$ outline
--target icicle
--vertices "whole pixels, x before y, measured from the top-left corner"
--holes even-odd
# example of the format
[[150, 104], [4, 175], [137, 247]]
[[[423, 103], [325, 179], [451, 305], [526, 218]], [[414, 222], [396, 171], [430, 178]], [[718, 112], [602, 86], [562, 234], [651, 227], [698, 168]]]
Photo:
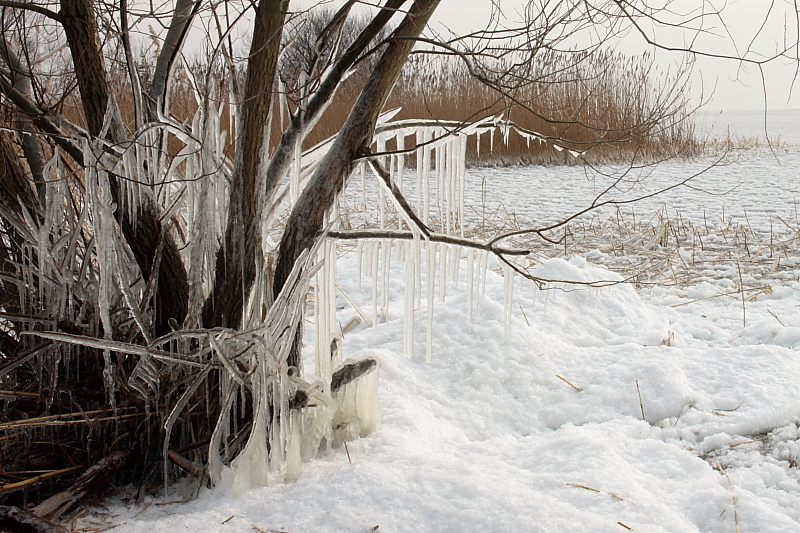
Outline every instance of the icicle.
[[293, 147], [293, 165], [290, 180], [290, 197], [291, 205], [294, 206], [297, 202], [299, 196], [301, 165], [301, 153], [302, 155], [301, 145], [302, 137], [299, 136]]
[[445, 200], [444, 205], [444, 226], [446, 234], [452, 234], [452, 174], [453, 144], [451, 140], [443, 146], [443, 155], [442, 184], [444, 191]]
[[451, 198], [450, 183], [450, 172], [452, 152], [451, 143], [447, 142], [440, 149], [441, 152], [440, 157], [437, 161], [437, 166], [440, 162], [442, 166], [441, 173], [438, 173], [439, 177], [440, 189], [438, 192], [444, 197], [443, 207], [439, 207], [442, 214], [442, 228], [443, 232], [449, 235], [453, 232], [450, 223]]
[[285, 482], [292, 482], [297, 480], [300, 476], [302, 472], [301, 444], [300, 425], [298, 419], [302, 414], [291, 409], [289, 412], [289, 423], [286, 447], [284, 479]]
[[494, 138], [495, 128], [492, 128], [488, 131], [490, 131], [490, 152], [493, 152]]
[[366, 170], [365, 165], [363, 162], [359, 164], [359, 170], [361, 181], [362, 199], [362, 203], [364, 211], [368, 210], [367, 209], [366, 188]]
[[459, 220], [460, 236], [464, 237], [465, 196], [466, 180], [466, 162], [467, 140], [467, 136], [465, 135], [460, 137], [460, 151], [458, 159], [458, 173], [459, 195], [458, 210], [459, 208]]
[[357, 287], [359, 290], [361, 289], [363, 273], [363, 269], [364, 241], [360, 240], [357, 245], [356, 251], [357, 265], [356, 269], [358, 277], [357, 280]]
[[211, 439], [208, 456], [208, 470], [210, 479], [212, 484], [218, 484], [222, 478], [222, 459], [220, 455], [220, 446], [223, 441], [227, 444], [227, 438], [229, 434], [230, 416], [231, 407], [235, 398], [238, 386], [227, 372], [223, 372], [220, 378], [220, 402], [222, 406]]
[[486, 279], [488, 268], [488, 252], [483, 249], [480, 253], [480, 265], [479, 269], [480, 275], [479, 282], [480, 280], [480, 295], [482, 298], [485, 297], [486, 283]]
[[455, 245], [450, 247], [450, 280], [454, 282], [454, 290], [457, 291], [458, 285], [458, 276], [459, 272], [460, 262], [461, 247]]
[[382, 288], [381, 313], [388, 317], [389, 295], [389, 285], [391, 265], [390, 264], [390, 257], [392, 245], [392, 240], [386, 240], [382, 242], [382, 256], [381, 260], [382, 264]]
[[280, 129], [282, 132], [285, 131], [285, 123], [289, 118], [284, 116], [288, 113], [288, 107], [286, 104], [286, 88], [279, 75], [278, 80], [278, 101], [279, 107]]
[[[110, 317], [110, 303], [109, 298], [114, 282], [114, 233], [113, 202], [107, 178], [105, 172], [96, 170], [94, 165], [90, 164], [86, 167], [87, 198], [92, 204], [92, 212], [95, 224], [95, 244], [97, 252], [96, 256], [99, 268], [98, 277], [99, 286], [98, 305], [106, 339], [111, 339], [113, 329]], [[103, 373], [105, 389], [112, 407], [116, 411], [116, 404], [114, 374], [114, 366], [109, 350], [104, 350], [104, 366]], [[94, 160], [94, 155], [88, 143], [84, 147], [84, 159], [88, 163]]]
[[[422, 257], [421, 259], [422, 249], [421, 243], [415, 247], [414, 250], [416, 254], [415, 273], [415, 292], [417, 299], [416, 306], [417, 304], [417, 309], [422, 310], [422, 286], [421, 265]], [[413, 232], [418, 240], [420, 236], [418, 231]]]
[[[397, 185], [397, 178], [396, 174], [397, 166], [397, 155], [392, 153], [389, 157], [388, 173], [389, 175], [389, 183], [393, 185]], [[399, 226], [398, 229], [402, 229]]]
[[396, 182], [399, 190], [403, 192], [404, 176], [405, 155], [403, 152], [405, 149], [405, 135], [403, 132], [399, 132], [396, 137], [397, 149], [399, 153], [396, 158], [397, 166], [397, 171]]
[[513, 283], [514, 281], [512, 268], [504, 262], [502, 267], [504, 279], [504, 319], [506, 327], [510, 327], [512, 312], [513, 290]]
[[[430, 177], [431, 151], [432, 149], [430, 144], [426, 144], [423, 148], [422, 169], [422, 184], [423, 188], [422, 195], [423, 200], [421, 205], [423, 206], [422, 213], [422, 219], [425, 224], [429, 224], [430, 216]], [[423, 134], [423, 138], [426, 143], [431, 139], [432, 132], [426, 129]]]
[[[445, 147], [442, 145], [438, 145], [435, 149], [434, 157], [435, 163], [436, 208], [443, 228], [442, 231], [446, 231], [445, 226], [443, 210], [443, 189], [444, 187], [442, 182], [444, 173], [443, 154]], [[440, 133], [437, 129], [434, 136], [439, 137]]]
[[[242, 494], [253, 486], [269, 484], [269, 472], [267, 446], [269, 422], [269, 396], [268, 385], [266, 381], [267, 369], [256, 373], [252, 382], [252, 394], [254, 407], [253, 424], [250, 436], [244, 450], [230, 463], [235, 475], [231, 491], [232, 495], [237, 496]], [[259, 363], [266, 362], [266, 357], [261, 357]]]
[[[327, 307], [327, 317], [325, 346], [329, 348], [328, 355], [329, 361], [327, 371], [323, 380], [326, 384], [330, 382], [330, 377], [331, 367], [337, 365], [338, 361], [330, 361], [332, 355], [330, 348], [335, 336], [338, 337], [337, 329], [336, 316], [337, 307], [336, 304], [336, 241], [330, 240], [326, 243], [326, 250], [328, 254], [324, 268], [327, 278], [327, 282], [325, 288], [327, 291], [326, 297]], [[326, 387], [325, 393], [329, 392]]]
[[[327, 285], [329, 280], [329, 276], [327, 271], [327, 265], [323, 263], [323, 267], [316, 273], [315, 292], [315, 379], [328, 383], [330, 371], [330, 355], [328, 350], [330, 341], [328, 330], [328, 316], [329, 308], [327, 294], [328, 294]], [[318, 261], [326, 262], [325, 261], [328, 254], [325, 248], [330, 243], [324, 243], [318, 253]]]
[[480, 159], [480, 147], [481, 137], [481, 133], [479, 130], [476, 134], [476, 141], [477, 157], [479, 161]]
[[373, 322], [375, 325], [379, 324], [378, 303], [378, 274], [380, 246], [382, 245], [382, 241], [376, 241], [372, 251], [372, 314]]
[[421, 145], [425, 142], [426, 138], [425, 130], [417, 130], [416, 135], [417, 142], [420, 146], [416, 148], [416, 192], [417, 200], [416, 202], [417, 208], [422, 210], [421, 216], [427, 224], [427, 215], [424, 206], [423, 181], [424, 169], [424, 155], [427, 147]]
[[474, 276], [474, 270], [475, 250], [471, 249], [467, 249], [467, 271], [466, 275], [467, 293], [467, 314], [468, 322], [471, 328], [472, 322], [474, 288], [473, 286]]
[[393, 248], [393, 255], [395, 260], [399, 262], [405, 262], [405, 247], [401, 245], [397, 244]]
[[427, 289], [427, 309], [426, 350], [426, 361], [432, 362], [433, 317], [434, 307], [436, 257], [437, 245], [429, 241], [426, 244], [426, 255], [427, 271], [426, 275]]
[[[379, 207], [379, 228], [386, 228], [386, 209], [385, 188], [379, 185], [378, 190], [379, 197], [378, 201]], [[380, 136], [377, 139], [377, 152], [385, 152], [385, 139]], [[380, 165], [384, 166], [385, 157], [380, 157], [377, 161]]]
[[[414, 289], [416, 285], [415, 274], [415, 263], [416, 256], [413, 249], [408, 249], [406, 255], [406, 264], [404, 294], [404, 353], [409, 360], [413, 357], [414, 336]], [[407, 247], [413, 247], [416, 242], [418, 246], [418, 241], [416, 238], [410, 242], [406, 242]]]
[[[322, 286], [324, 274], [320, 271], [315, 275], [314, 290], [314, 313], [315, 335], [315, 380], [321, 380], [324, 373], [323, 367], [323, 362], [325, 355], [323, 354], [325, 342], [322, 324], [325, 323], [322, 301], [323, 293]], [[321, 259], [322, 251], [318, 255], [318, 260]]]
[[363, 268], [366, 273], [365, 275], [370, 276], [372, 275], [373, 253], [373, 249], [377, 241], [372, 239], [364, 241], [364, 251]]
[[440, 242], [439, 247], [439, 265], [440, 269], [439, 278], [439, 301], [444, 304], [446, 297], [447, 275], [447, 267], [449, 251], [449, 245]]

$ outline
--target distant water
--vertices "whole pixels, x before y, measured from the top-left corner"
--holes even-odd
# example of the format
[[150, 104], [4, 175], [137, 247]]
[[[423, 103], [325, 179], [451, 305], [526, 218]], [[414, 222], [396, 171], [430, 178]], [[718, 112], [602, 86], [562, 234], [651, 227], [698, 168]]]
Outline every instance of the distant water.
[[765, 116], [764, 111], [741, 111], [716, 113], [708, 112], [700, 114], [697, 121], [700, 132], [708, 132], [712, 138], [724, 138], [729, 130], [732, 136], [743, 138], [757, 138], [763, 141], [766, 137], [765, 130], [771, 140], [800, 146], [800, 109], [797, 110], [788, 110], [768, 111]]

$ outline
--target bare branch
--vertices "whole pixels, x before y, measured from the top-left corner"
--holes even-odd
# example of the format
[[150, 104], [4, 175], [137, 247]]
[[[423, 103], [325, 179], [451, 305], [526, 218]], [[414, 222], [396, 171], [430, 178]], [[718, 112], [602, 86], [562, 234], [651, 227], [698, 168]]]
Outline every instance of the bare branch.
[[60, 14], [40, 5], [25, 1], [5, 0], [0, 0], [0, 7], [10, 7], [16, 9], [21, 9], [31, 11], [45, 16], [57, 22], [63, 22]]
[[[488, 251], [496, 254], [500, 254], [516, 256], [525, 256], [531, 253], [529, 250], [520, 249], [497, 246], [492, 241], [485, 243], [471, 239], [449, 235], [436, 233], [430, 233], [426, 239], [432, 242], [436, 242], [461, 246], [478, 250]], [[373, 230], [348, 230], [328, 231], [328, 238], [347, 240], [374, 239], [383, 239], [412, 240], [417, 237], [411, 231], [380, 229]]]

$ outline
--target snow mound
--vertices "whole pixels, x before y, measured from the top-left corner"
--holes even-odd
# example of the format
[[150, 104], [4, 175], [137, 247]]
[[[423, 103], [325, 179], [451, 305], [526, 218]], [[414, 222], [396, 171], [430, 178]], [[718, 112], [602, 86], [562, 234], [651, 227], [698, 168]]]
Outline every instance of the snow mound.
[[558, 335], [570, 340], [577, 346], [603, 346], [630, 343], [652, 346], [675, 343], [668, 320], [645, 305], [632, 286], [624, 281], [621, 276], [602, 267], [590, 264], [582, 257], [576, 257], [568, 261], [561, 258], [550, 259], [531, 271], [533, 275], [542, 279], [551, 280], [542, 291], [535, 291], [534, 303], [543, 303], [543, 310], [536, 315], [541, 328], [545, 330], [555, 329]]

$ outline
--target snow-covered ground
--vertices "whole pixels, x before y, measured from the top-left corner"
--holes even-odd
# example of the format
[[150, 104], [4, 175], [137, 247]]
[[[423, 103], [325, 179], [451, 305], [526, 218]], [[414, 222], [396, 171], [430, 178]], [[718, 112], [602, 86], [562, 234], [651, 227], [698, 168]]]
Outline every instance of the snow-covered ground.
[[[457, 283], [449, 283], [444, 303], [435, 288], [431, 362], [426, 361], [427, 293], [423, 288], [414, 327], [414, 357], [404, 356], [404, 261], [396, 261], [391, 269], [388, 320], [370, 329], [362, 324], [344, 335], [344, 357], [378, 356], [381, 360], [380, 390], [382, 428], [368, 437], [348, 443], [348, 452], [339, 448], [306, 464], [299, 480], [255, 489], [233, 498], [225, 484], [200, 492], [198, 499], [178, 505], [174, 494], [138, 507], [125, 503], [83, 518], [127, 532], [232, 531], [341, 532], [495, 531], [800, 532], [800, 472], [797, 465], [800, 430], [800, 234], [796, 203], [800, 198], [799, 112], [783, 116], [781, 140], [796, 144], [745, 154], [734, 164], [713, 169], [694, 183], [702, 190], [684, 188], [634, 206], [638, 218], [665, 208], [695, 226], [750, 227], [750, 248], [729, 244], [715, 261], [690, 269], [684, 283], [639, 284], [618, 284], [598, 289], [554, 282], [541, 289], [516, 281], [510, 306], [504, 304], [510, 290], [496, 264], [490, 259], [483, 296], [480, 280], [472, 284], [473, 298], [467, 298], [466, 260], [462, 260]], [[487, 177], [487, 197], [499, 200], [524, 222], [539, 223], [584, 207], [599, 183], [588, 181], [580, 168], [476, 169], [469, 174], [474, 184]], [[531, 272], [541, 278], [583, 281], [621, 279], [607, 250], [561, 256], [542, 252]], [[356, 253], [350, 252], [337, 262], [337, 281], [343, 291], [370, 314], [373, 278], [359, 275]], [[674, 163], [658, 168], [652, 181], [684, 178], [696, 163]], [[357, 313], [343, 298], [337, 319], [344, 325]]]

